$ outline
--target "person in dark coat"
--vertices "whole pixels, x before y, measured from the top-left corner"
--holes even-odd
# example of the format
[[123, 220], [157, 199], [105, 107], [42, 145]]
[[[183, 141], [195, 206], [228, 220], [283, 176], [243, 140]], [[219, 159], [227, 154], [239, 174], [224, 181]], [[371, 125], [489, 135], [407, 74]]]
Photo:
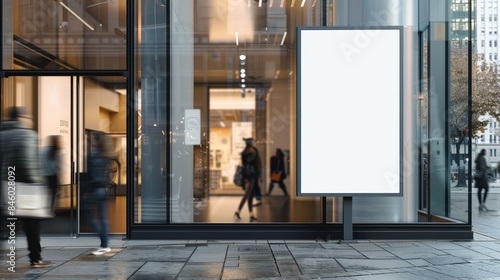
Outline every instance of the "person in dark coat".
[[250, 216], [250, 222], [251, 222], [257, 219], [252, 212], [253, 208], [252, 201], [254, 196], [256, 183], [261, 180], [261, 161], [259, 156], [258, 151], [255, 146], [255, 140], [252, 138], [244, 138], [246, 145], [245, 149], [241, 152], [241, 157], [243, 168], [243, 175], [245, 183], [245, 192], [242, 198], [238, 208], [234, 215], [239, 221], [241, 218], [240, 213], [245, 203], [247, 203]]
[[275, 155], [271, 157], [270, 162], [270, 174], [277, 173], [281, 174], [280, 175], [279, 180], [275, 180], [271, 177], [269, 190], [268, 194], [270, 195], [273, 189], [275, 183], [278, 183], [279, 187], [280, 187], [284, 194], [284, 196], [288, 196], [288, 191], [287, 193], [286, 187], [283, 181], [286, 177], [285, 166], [285, 156], [282, 150], [278, 148], [276, 151]]
[[[9, 120], [3, 121], [0, 125], [0, 143], [1, 165], [2, 171], [0, 175], [2, 182], [6, 182], [7, 171], [15, 166], [15, 181], [17, 182], [41, 184], [44, 181], [40, 173], [39, 162], [38, 139], [38, 135], [32, 128], [32, 122], [31, 117], [27, 112], [26, 108], [20, 107], [14, 107], [9, 109]], [[32, 267], [49, 267], [50, 263], [42, 260], [41, 253], [42, 251], [40, 243], [40, 220], [33, 218], [23, 218], [22, 222], [27, 239], [30, 263]]]
[[[478, 190], [477, 195], [479, 203], [479, 212], [488, 211], [488, 208], [486, 208], [485, 203], [489, 188], [488, 184], [487, 173], [489, 170], [489, 166], [488, 166], [485, 158], [486, 150], [482, 149], [475, 160], [476, 168], [474, 176], [475, 186]], [[484, 189], [484, 195], [481, 194]]]

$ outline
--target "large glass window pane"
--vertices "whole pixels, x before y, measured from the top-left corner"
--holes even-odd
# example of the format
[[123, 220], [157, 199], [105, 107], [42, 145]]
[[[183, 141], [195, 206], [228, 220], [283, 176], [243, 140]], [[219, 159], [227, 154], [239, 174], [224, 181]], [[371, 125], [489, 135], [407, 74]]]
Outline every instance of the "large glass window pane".
[[[403, 108], [403, 151], [402, 158], [404, 173], [402, 177], [404, 189], [402, 198], [368, 198], [356, 197], [353, 201], [353, 218], [355, 223], [412, 223], [421, 221], [454, 222], [467, 222], [468, 200], [467, 188], [454, 188], [458, 183], [465, 183], [468, 175], [466, 167], [469, 151], [464, 148], [468, 145], [467, 126], [452, 130], [452, 122], [460, 117], [465, 125], [468, 121], [467, 102], [459, 105], [456, 101], [460, 91], [456, 88], [463, 87], [463, 97], [467, 100], [468, 74], [466, 66], [469, 60], [467, 52], [468, 26], [468, 5], [463, 1], [360, 1], [333, 0], [327, 1], [328, 13], [328, 24], [335, 26], [384, 26], [399, 25], [404, 26], [403, 58], [404, 90], [402, 104]], [[376, 164], [377, 159], [361, 159], [364, 163], [360, 165], [360, 173], [371, 164]], [[333, 222], [339, 207], [333, 199]], [[464, 77], [453, 79], [454, 73], [459, 73]], [[458, 66], [459, 61], [464, 62], [463, 66]], [[459, 130], [462, 136], [456, 136]], [[452, 21], [461, 23], [453, 25]]]
[[[281, 148], [285, 157], [281, 163], [287, 175], [284, 190], [294, 198], [284, 196], [278, 183], [269, 197], [264, 198], [260, 208], [255, 208], [261, 222], [317, 222], [320, 218], [319, 198], [298, 199], [294, 197], [294, 132], [294, 58], [294, 39], [291, 35], [296, 26], [287, 24], [288, 18], [296, 18], [297, 23], [319, 24], [320, 6], [313, 2], [303, 7], [293, 2], [268, 3], [259, 7], [258, 1], [171, 1], [169, 11], [163, 1], [139, 1], [137, 5], [138, 15], [137, 20], [136, 86], [137, 134], [136, 165], [137, 180], [134, 184], [134, 223], [152, 223], [233, 222], [233, 214], [241, 200], [244, 191], [232, 183], [232, 177], [244, 146], [243, 137], [254, 137], [262, 162], [261, 198], [270, 188], [270, 159], [277, 148]], [[165, 51], [167, 10], [171, 21], [171, 36], [170, 55]], [[167, 57], [170, 57], [171, 76], [166, 76]], [[240, 16], [248, 20], [241, 23]], [[170, 127], [165, 121], [170, 117]], [[298, 210], [305, 207], [311, 211]]]
[[[135, 98], [136, 102], [135, 107], [137, 120], [135, 133], [136, 145], [135, 164], [136, 180], [133, 185], [134, 213], [134, 223], [165, 224], [167, 220], [167, 181], [169, 177], [167, 166], [167, 144], [175, 138], [167, 128], [167, 91], [168, 79], [167, 72], [168, 66], [167, 61], [166, 36], [167, 32], [166, 28], [167, 10], [163, 1], [137, 1], [136, 8], [138, 12], [136, 20], [136, 52], [136, 63]], [[177, 179], [181, 179], [183, 177], [171, 175]]]
[[2, 17], [3, 25], [3, 69], [14, 69], [16, 64], [21, 65], [26, 69], [45, 69], [49, 70], [78, 69], [92, 70], [101, 69], [126, 69], [125, 55], [126, 51], [126, 0], [104, 1], [36, 0], [6, 0], [2, 2], [3, 13]]
[[[469, 72], [469, 63], [472, 58], [472, 69], [476, 69], [477, 65], [481, 63], [477, 60], [470, 57], [468, 48], [469, 30], [469, 22], [468, 15], [469, 5], [465, 4], [460, 4], [459, 1], [452, 1], [451, 21], [462, 21], [464, 24], [458, 26], [452, 25], [450, 35], [452, 43], [450, 47], [450, 93], [449, 100], [450, 111], [449, 118], [450, 158], [449, 167], [450, 171], [446, 178], [450, 185], [450, 199], [448, 216], [459, 221], [467, 221], [468, 217], [469, 175], [469, 162], [471, 159], [471, 152], [469, 149], [469, 144], [472, 140], [469, 136], [469, 116], [469, 88], [471, 81], [468, 80]], [[471, 32], [473, 39], [475, 32]], [[471, 132], [475, 135], [475, 130]]]

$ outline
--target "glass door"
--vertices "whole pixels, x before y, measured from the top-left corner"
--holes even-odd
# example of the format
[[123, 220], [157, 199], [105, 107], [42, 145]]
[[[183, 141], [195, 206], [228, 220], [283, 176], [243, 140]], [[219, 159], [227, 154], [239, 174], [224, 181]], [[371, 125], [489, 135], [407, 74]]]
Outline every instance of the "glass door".
[[80, 233], [94, 233], [93, 229], [88, 226], [81, 205], [83, 204], [81, 192], [87, 169], [87, 161], [92, 143], [89, 136], [93, 132], [101, 132], [111, 139], [113, 156], [109, 160], [107, 175], [110, 183], [105, 186], [107, 195], [107, 216], [111, 233], [124, 233], [126, 229], [126, 89], [124, 77], [31, 76], [15, 76], [2, 79], [1, 121], [8, 119], [8, 110], [13, 107], [24, 107], [33, 118], [31, 128], [38, 133], [41, 178], [48, 182], [47, 172], [42, 161], [43, 156], [50, 148], [51, 139], [58, 138], [61, 147], [56, 151], [58, 161], [57, 186], [54, 191], [54, 218], [44, 221], [41, 226], [42, 236], [75, 236]]
[[47, 155], [51, 154], [51, 139], [57, 139], [59, 149], [52, 150], [59, 170], [56, 175], [57, 181], [54, 185], [53, 192], [54, 218], [42, 222], [41, 227], [42, 236], [76, 236], [76, 222], [77, 218], [76, 179], [73, 175], [76, 167], [76, 158], [78, 154], [75, 143], [77, 128], [74, 124], [76, 112], [74, 102], [78, 92], [73, 78], [66, 76], [57, 77], [39, 76], [14, 76], [2, 79], [1, 95], [2, 121], [8, 119], [8, 111], [13, 107], [23, 107], [32, 117], [32, 122], [25, 125], [37, 132], [39, 145], [40, 176], [45, 182], [49, 182], [49, 176], [53, 174], [47, 167]]
[[[105, 206], [105, 217], [111, 234], [122, 234], [126, 232], [126, 199], [127, 195], [126, 187], [126, 81], [123, 77], [76, 77], [76, 82], [78, 90], [77, 98], [74, 105], [78, 108], [75, 123], [78, 128], [76, 135], [78, 151], [76, 156], [78, 184], [79, 188], [79, 233], [96, 233], [89, 223], [89, 218], [98, 219], [97, 209], [91, 205], [96, 201], [89, 201], [89, 196], [85, 196], [85, 191], [99, 187], [103, 187], [106, 193]], [[106, 139], [107, 154], [108, 162], [106, 170], [102, 176], [106, 176], [107, 184], [103, 186], [95, 186], [87, 184], [89, 177], [89, 158], [102, 139]]]

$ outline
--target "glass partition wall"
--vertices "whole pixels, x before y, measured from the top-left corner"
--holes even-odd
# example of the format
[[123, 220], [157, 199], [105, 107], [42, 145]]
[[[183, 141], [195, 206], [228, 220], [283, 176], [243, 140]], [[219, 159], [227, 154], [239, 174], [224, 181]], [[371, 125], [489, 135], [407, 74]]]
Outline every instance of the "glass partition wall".
[[[253, 232], [248, 238], [306, 238], [342, 236], [343, 198], [297, 197], [296, 192], [297, 107], [296, 100], [296, 26], [337, 26], [344, 27], [403, 26], [403, 113], [402, 196], [389, 198], [355, 197], [353, 201], [354, 238], [415, 238], [425, 236], [471, 238], [470, 144], [472, 137], [466, 125], [470, 120], [469, 86], [471, 7], [469, 1], [447, 0], [426, 1], [268, 0], [188, 0], [48, 1], [2, 0], [1, 113], [4, 120], [8, 106], [27, 105], [35, 115], [51, 111], [52, 102], [44, 96], [58, 88], [62, 97], [57, 102], [60, 111], [69, 113], [68, 129], [68, 153], [74, 157], [67, 161], [68, 191], [74, 191], [72, 232], [83, 233], [91, 232], [79, 213], [79, 184], [85, 173], [85, 159], [91, 145], [88, 136], [98, 129], [113, 137], [117, 159], [110, 167], [115, 185], [107, 191], [114, 204], [108, 211], [117, 218], [113, 233], [127, 233], [128, 238], [241, 238], [241, 232]], [[243, 138], [254, 138], [261, 164], [258, 191], [253, 195], [252, 210], [257, 219], [251, 222], [247, 201], [241, 211], [241, 220], [234, 217], [245, 191], [232, 182], [245, 143]], [[378, 162], [358, 152], [364, 147], [347, 147], [358, 160], [359, 180], [371, 181], [363, 176], [363, 170]], [[284, 156], [280, 162], [286, 176], [281, 184], [270, 180], [275, 155], [278, 148]], [[342, 158], [327, 159], [332, 168], [342, 164]], [[368, 38], [358, 38], [358, 47], [370, 47]], [[45, 134], [40, 118], [36, 128], [42, 139]], [[334, 189], [337, 180], [321, 174]], [[370, 145], [370, 138], [385, 135], [366, 135], [366, 145]], [[351, 138], [339, 131], [335, 137]], [[333, 83], [326, 91], [336, 92]], [[363, 123], [352, 123], [361, 130]], [[328, 149], [328, 140], [321, 143]]]

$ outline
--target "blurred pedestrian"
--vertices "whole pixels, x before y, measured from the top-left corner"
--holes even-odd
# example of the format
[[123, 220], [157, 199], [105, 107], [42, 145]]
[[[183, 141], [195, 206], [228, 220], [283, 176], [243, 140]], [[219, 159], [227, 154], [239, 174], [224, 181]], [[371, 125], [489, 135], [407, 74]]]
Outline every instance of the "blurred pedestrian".
[[48, 145], [42, 150], [41, 155], [42, 170], [42, 174], [45, 178], [50, 191], [51, 197], [51, 209], [54, 213], [55, 207], [55, 203], [58, 190], [59, 186], [59, 176], [61, 168], [61, 158], [60, 151], [62, 147], [62, 140], [60, 135], [52, 135], [48, 137]]
[[243, 175], [245, 183], [245, 192], [241, 200], [238, 208], [234, 215], [239, 221], [241, 218], [240, 213], [245, 203], [247, 203], [250, 217], [250, 222], [257, 220], [253, 213], [253, 208], [252, 202], [255, 191], [256, 182], [261, 181], [261, 161], [259, 156], [258, 151], [255, 146], [255, 140], [252, 138], [244, 138], [246, 145], [245, 149], [241, 152], [241, 157], [243, 168]]
[[[480, 212], [489, 211], [489, 210], [485, 205], [486, 200], [489, 188], [487, 174], [489, 170], [489, 166], [488, 166], [485, 158], [486, 150], [482, 149], [475, 160], [476, 168], [474, 176], [475, 182], [475, 186], [478, 190], [477, 195], [479, 203], [479, 207], [478, 208]], [[484, 189], [484, 195], [481, 194]]]
[[108, 233], [107, 208], [107, 198], [106, 187], [110, 182], [108, 171], [108, 165], [112, 157], [113, 148], [110, 137], [101, 132], [95, 132], [91, 134], [91, 152], [88, 158], [87, 178], [83, 188], [83, 200], [86, 219], [90, 226], [99, 234], [100, 242], [100, 246], [92, 252], [95, 255], [101, 255], [111, 251], [109, 246]]
[[283, 190], [284, 196], [288, 196], [288, 191], [287, 193], [286, 187], [283, 181], [286, 177], [285, 168], [285, 156], [282, 150], [278, 148], [277, 148], [274, 156], [271, 157], [270, 162], [270, 171], [271, 177], [269, 190], [268, 194], [270, 195], [273, 189], [275, 183], [278, 183], [279, 187]]
[[[38, 184], [43, 182], [39, 168], [38, 134], [32, 128], [33, 124], [30, 116], [25, 107], [13, 107], [9, 109], [9, 120], [3, 121], [0, 125], [0, 143], [1, 165], [2, 171], [0, 175], [3, 182], [7, 181], [5, 177], [7, 170], [15, 168], [15, 183], [27, 183]], [[43, 261], [41, 256], [40, 233], [40, 220], [36, 218], [24, 217], [22, 221], [27, 240], [31, 267], [49, 267], [51, 262]]]

